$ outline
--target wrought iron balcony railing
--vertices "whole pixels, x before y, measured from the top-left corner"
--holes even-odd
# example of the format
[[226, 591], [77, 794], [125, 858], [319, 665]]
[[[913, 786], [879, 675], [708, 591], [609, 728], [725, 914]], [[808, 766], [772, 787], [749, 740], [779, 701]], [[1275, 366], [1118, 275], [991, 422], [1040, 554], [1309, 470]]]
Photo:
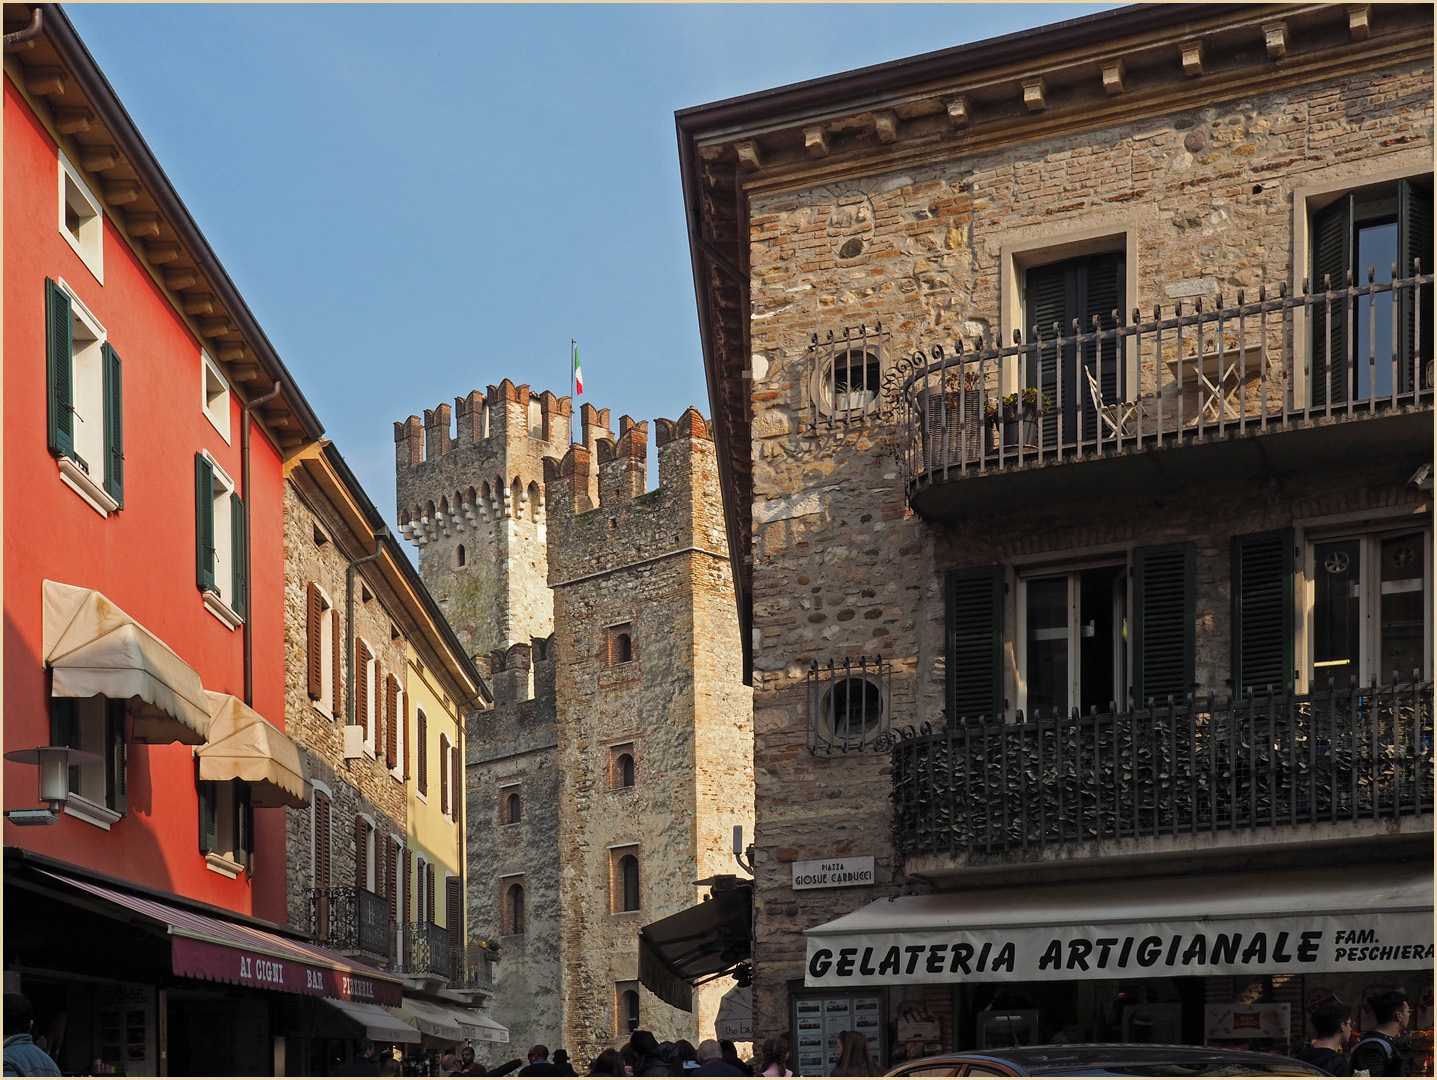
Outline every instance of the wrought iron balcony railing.
[[901, 857], [936, 854], [987, 854], [1151, 836], [1321, 824], [1433, 813], [1433, 683], [1356, 686], [1302, 695], [1285, 692], [1256, 693], [1233, 700], [1201, 699], [1091, 715], [958, 724], [941, 731], [904, 732], [892, 750], [896, 845]]
[[396, 940], [395, 925], [391, 920], [389, 901], [366, 889], [350, 886], [310, 890], [311, 929], [317, 939], [329, 947], [347, 953], [359, 952], [388, 959], [393, 959]]
[[421, 922], [403, 924], [404, 946], [402, 957], [396, 970], [417, 974], [434, 974], [457, 984], [461, 980], [462, 954], [454, 948], [449, 931], [432, 923]]
[[[1135, 308], [1130, 323], [1120, 310], [1087, 326], [1036, 326], [1010, 344], [955, 341], [952, 352], [937, 344], [894, 362], [883, 379], [887, 407], [898, 421], [899, 450], [909, 495], [923, 486], [1009, 468], [1112, 455], [1118, 451], [1182, 443], [1197, 438], [1230, 439], [1331, 418], [1342, 420], [1433, 403], [1432, 274], [1364, 285], [1323, 282], [1324, 289], [1294, 296], [1261, 292], [1254, 303], [1240, 290], [1232, 307], [1219, 295], [1209, 311], [1200, 300], [1188, 311], [1180, 302], [1166, 318], [1158, 307], [1147, 322]], [[850, 345], [847, 338], [813, 345], [840, 353]]]

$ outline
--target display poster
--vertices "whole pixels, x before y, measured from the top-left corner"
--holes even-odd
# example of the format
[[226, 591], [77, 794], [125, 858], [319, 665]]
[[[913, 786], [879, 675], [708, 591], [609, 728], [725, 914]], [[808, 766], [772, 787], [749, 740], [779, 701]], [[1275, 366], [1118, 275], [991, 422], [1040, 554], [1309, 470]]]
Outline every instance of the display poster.
[[1290, 1021], [1290, 1003], [1261, 1003], [1252, 1005], [1232, 1004], [1206, 1004], [1205, 1009], [1205, 1041], [1209, 1043], [1218, 1042], [1243, 1041], [1256, 1038], [1276, 1040], [1285, 1044], [1289, 1041]]
[[155, 1025], [155, 991], [154, 987], [125, 984], [106, 984], [100, 993], [98, 1005], [98, 1047], [103, 1065], [130, 1075], [152, 1075], [156, 1074]]

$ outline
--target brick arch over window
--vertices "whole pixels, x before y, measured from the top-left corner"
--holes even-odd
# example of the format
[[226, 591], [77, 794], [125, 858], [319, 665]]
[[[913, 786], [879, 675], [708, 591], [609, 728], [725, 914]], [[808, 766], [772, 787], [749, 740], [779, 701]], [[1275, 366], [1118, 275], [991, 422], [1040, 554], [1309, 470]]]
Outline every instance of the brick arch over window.
[[503, 932], [507, 934], [522, 934], [526, 933], [525, 890], [522, 880], [512, 880], [504, 886], [501, 923]]

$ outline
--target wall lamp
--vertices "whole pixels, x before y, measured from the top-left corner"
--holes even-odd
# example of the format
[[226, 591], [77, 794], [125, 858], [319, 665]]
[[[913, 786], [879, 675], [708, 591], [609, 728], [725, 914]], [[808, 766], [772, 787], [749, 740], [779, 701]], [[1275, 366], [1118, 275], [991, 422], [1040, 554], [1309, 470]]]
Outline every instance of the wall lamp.
[[39, 766], [39, 800], [48, 806], [4, 811], [5, 818], [15, 825], [56, 825], [70, 791], [68, 770], [72, 767], [95, 764], [104, 760], [98, 754], [63, 746], [43, 746], [7, 752], [3, 756], [5, 760]]

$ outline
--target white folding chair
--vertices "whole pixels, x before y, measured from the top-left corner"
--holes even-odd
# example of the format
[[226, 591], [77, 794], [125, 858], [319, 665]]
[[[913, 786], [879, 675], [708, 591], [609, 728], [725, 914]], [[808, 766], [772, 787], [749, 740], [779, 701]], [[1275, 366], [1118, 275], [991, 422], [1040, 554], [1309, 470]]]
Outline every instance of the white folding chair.
[[1146, 409], [1140, 401], [1133, 401], [1108, 404], [1104, 403], [1099, 385], [1092, 369], [1084, 365], [1083, 370], [1086, 377], [1095, 414], [1112, 437], [1136, 435], [1133, 429], [1133, 423], [1141, 418], [1146, 418]]

